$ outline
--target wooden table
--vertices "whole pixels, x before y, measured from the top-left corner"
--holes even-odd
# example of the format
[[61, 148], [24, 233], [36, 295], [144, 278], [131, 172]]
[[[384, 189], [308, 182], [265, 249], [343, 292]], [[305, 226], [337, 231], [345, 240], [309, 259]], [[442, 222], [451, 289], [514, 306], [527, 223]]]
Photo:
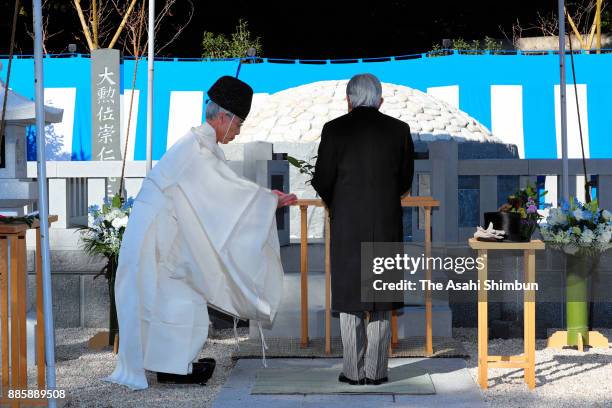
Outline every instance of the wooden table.
[[[324, 207], [325, 216], [325, 350], [326, 354], [331, 354], [331, 277], [330, 246], [330, 225], [328, 211], [322, 199], [299, 199], [295, 205], [300, 207], [301, 229], [300, 246], [301, 303], [301, 338], [300, 343], [303, 348], [307, 347], [309, 342], [308, 327], [308, 219], [307, 211], [309, 206]], [[439, 206], [440, 202], [428, 196], [406, 196], [401, 198], [401, 206], [406, 207], [416, 207], [423, 208], [425, 212], [425, 256], [431, 256], [431, 210]], [[425, 346], [425, 352], [428, 356], [433, 354], [432, 323], [432, 310], [431, 291], [427, 289], [425, 295], [425, 317], [426, 323]], [[393, 311], [391, 321], [392, 336], [391, 347], [398, 344], [397, 321], [397, 315]], [[432, 271], [430, 267], [426, 272], [426, 279], [431, 280]]]
[[535, 290], [524, 290], [524, 354], [511, 356], [488, 356], [488, 304], [487, 299], [488, 295], [484, 283], [487, 279], [488, 257], [488, 250], [524, 250], [524, 283], [535, 283], [535, 250], [542, 250], [546, 247], [541, 240], [533, 240], [529, 242], [484, 242], [471, 238], [468, 245], [473, 249], [478, 250], [478, 257], [482, 258], [484, 266], [478, 273], [479, 286], [478, 299], [478, 382], [482, 389], [488, 389], [488, 368], [524, 368], [524, 380], [530, 389], [535, 389]]
[[[39, 390], [45, 390], [45, 357], [44, 340], [45, 336], [44, 327], [41, 242], [39, 221], [35, 220], [31, 227], [24, 223], [14, 224], [0, 224], [0, 282], [1, 300], [0, 304], [2, 341], [1, 346], [2, 374], [2, 397], [0, 405], [13, 407], [39, 405], [47, 405], [47, 399], [8, 399], [8, 390], [28, 390], [27, 371], [27, 350], [26, 313], [27, 309], [26, 296], [27, 263], [26, 252], [26, 233], [28, 229], [36, 229], [36, 265], [37, 309], [36, 342], [37, 384]], [[58, 216], [49, 216], [49, 223], [57, 221]], [[9, 346], [9, 310], [10, 312], [10, 349]]]

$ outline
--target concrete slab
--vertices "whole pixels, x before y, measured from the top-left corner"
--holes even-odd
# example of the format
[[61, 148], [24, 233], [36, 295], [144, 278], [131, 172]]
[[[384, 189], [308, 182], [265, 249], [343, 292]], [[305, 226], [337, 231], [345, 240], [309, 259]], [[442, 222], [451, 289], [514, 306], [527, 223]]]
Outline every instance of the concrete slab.
[[[322, 408], [334, 408], [348, 406], [352, 408], [380, 407], [385, 408], [421, 408], [445, 406], [478, 408], [486, 406], [480, 391], [467, 370], [464, 359], [445, 358], [441, 359], [413, 358], [390, 359], [390, 367], [408, 364], [417, 364], [429, 372], [436, 389], [436, 395], [401, 396], [395, 395], [250, 395], [251, 389], [255, 383], [255, 374], [262, 366], [261, 360], [239, 360], [233, 370], [229, 378], [222, 388], [213, 404], [213, 408], [273, 408], [277, 407]], [[341, 359], [270, 359], [267, 363], [270, 368], [296, 367], [331, 367], [341, 363]]]

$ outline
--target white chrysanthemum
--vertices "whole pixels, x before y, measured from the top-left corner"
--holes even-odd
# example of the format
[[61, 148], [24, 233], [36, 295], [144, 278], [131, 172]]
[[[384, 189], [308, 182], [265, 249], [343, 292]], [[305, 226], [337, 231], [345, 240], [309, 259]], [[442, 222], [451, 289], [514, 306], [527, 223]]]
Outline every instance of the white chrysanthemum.
[[573, 211], [573, 215], [576, 220], [579, 221], [584, 219], [583, 212], [581, 209], [577, 209]]
[[112, 226], [116, 229], [118, 230], [119, 229], [126, 226], [128, 221], [128, 217], [126, 216], [122, 216], [124, 217], [119, 217], [114, 219], [112, 222]]
[[566, 215], [561, 209], [557, 208], [551, 208], [549, 213], [549, 217], [547, 219], [547, 223], [551, 225], [563, 225], [567, 223], [567, 217]]
[[603, 210], [602, 213], [602, 217], [607, 221], [611, 221], [612, 219], [612, 214], [611, 212], [607, 210]]
[[603, 228], [599, 233], [597, 239], [598, 243], [609, 243], [612, 239], [612, 230], [611, 230], [607, 228]]
[[595, 233], [594, 235], [593, 231], [588, 228], [585, 228], [580, 237], [579, 241], [583, 244], [588, 244], [592, 243], [595, 238]]

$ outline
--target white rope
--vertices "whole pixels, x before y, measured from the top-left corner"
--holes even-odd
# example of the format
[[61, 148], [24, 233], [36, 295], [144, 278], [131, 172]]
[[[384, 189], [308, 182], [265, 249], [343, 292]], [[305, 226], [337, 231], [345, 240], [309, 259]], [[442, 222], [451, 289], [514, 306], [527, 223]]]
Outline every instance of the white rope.
[[260, 321], [257, 321], [258, 326], [259, 330], [262, 347], [262, 362], [264, 367], [267, 368], [267, 364], [265, 350], [269, 349], [268, 348], [267, 344], [266, 344], [262, 328], [261, 323]]
[[236, 345], [238, 351], [240, 350], [238, 336], [237, 330], [238, 318], [234, 316], [233, 319], [233, 328]]

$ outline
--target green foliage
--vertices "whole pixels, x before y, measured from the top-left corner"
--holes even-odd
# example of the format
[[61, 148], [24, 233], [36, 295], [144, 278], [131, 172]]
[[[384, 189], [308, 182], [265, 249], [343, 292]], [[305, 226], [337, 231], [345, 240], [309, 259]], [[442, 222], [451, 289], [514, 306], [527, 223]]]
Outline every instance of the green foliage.
[[502, 49], [502, 45], [501, 41], [498, 41], [493, 38], [486, 36], [485, 37], [482, 43], [483, 43], [483, 49], [493, 51], [498, 51]]
[[[310, 184], [314, 175], [315, 166], [309, 162], [304, 160], [298, 159], [291, 156], [287, 156], [288, 163], [295, 167], [296, 167], [301, 174], [306, 174], [310, 176], [310, 179], [305, 183]], [[310, 159], [313, 160], [317, 158], [317, 156], [314, 156]]]
[[[461, 50], [468, 51], [463, 54], [480, 54], [480, 51], [486, 50], [493, 51], [498, 51], [502, 49], [502, 43], [490, 37], [486, 36], [483, 40], [476, 40], [468, 41], [460, 37], [451, 40], [452, 44], [451, 48], [455, 50]], [[441, 44], [437, 43], [432, 46], [430, 53], [440, 55], [445, 55]]]
[[601, 18], [601, 29], [603, 33], [607, 33], [611, 31], [612, 31], [612, 10], [610, 9], [605, 9], [602, 11]]
[[222, 34], [217, 34], [207, 31], [204, 32], [202, 43], [202, 56], [208, 58], [229, 58], [244, 57], [249, 48], [254, 48], [256, 51], [256, 55], [261, 55], [262, 51], [262, 46], [259, 37], [254, 37], [248, 28], [248, 22], [244, 20], [240, 19], [233, 33], [228, 37]]

